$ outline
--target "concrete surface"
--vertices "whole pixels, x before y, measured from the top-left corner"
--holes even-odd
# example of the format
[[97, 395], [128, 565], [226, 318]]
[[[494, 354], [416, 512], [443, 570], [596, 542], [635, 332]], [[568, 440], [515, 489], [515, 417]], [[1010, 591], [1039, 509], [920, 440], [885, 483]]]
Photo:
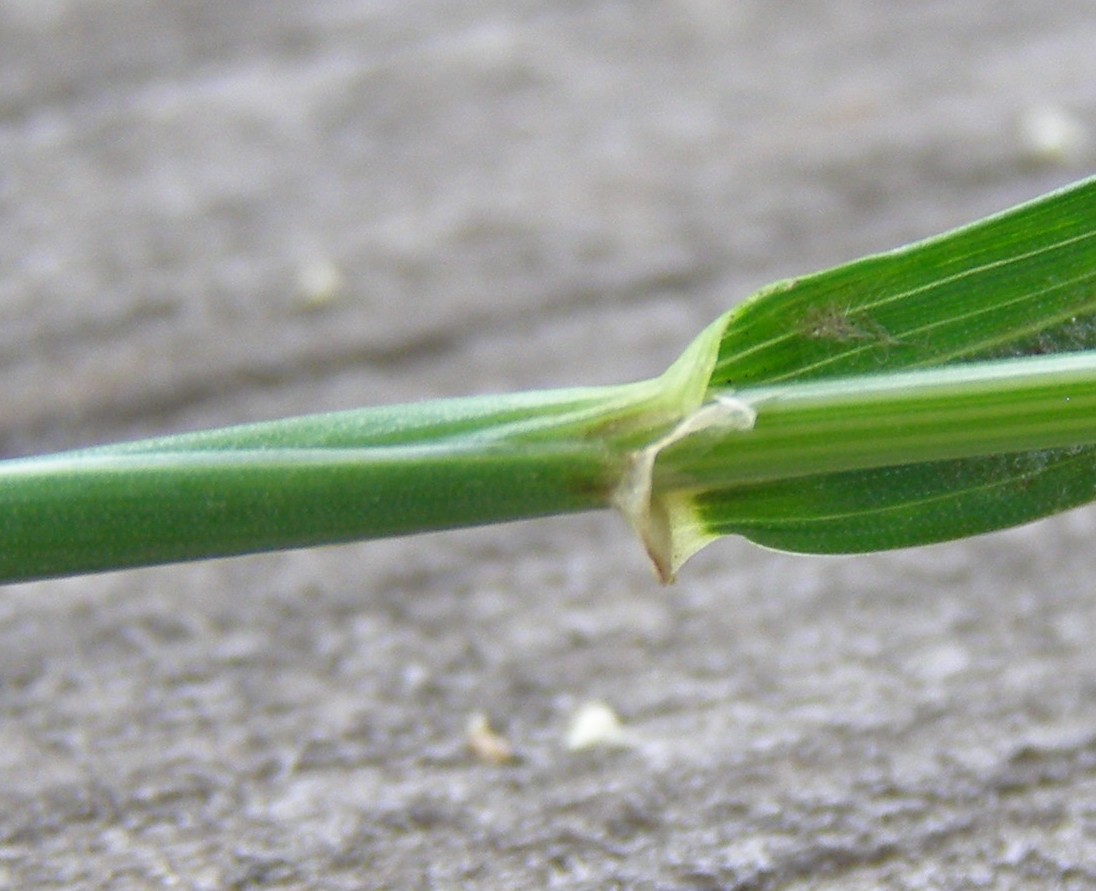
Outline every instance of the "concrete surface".
[[[1092, 2], [670, 2], [147, 0], [1, 0], [0, 5], [0, 453], [7, 455], [317, 410], [454, 394], [633, 379], [659, 372], [705, 322], [761, 284], [939, 231], [1084, 175], [1096, 165], [1096, 9]], [[1096, 886], [1096, 629], [1092, 509], [971, 542], [855, 559], [799, 559], [728, 540], [695, 559], [672, 590], [659, 589], [620, 521], [611, 514], [6, 588], [0, 592], [0, 888], [772, 889], [1083, 888]], [[584, 701], [605, 701], [624, 722], [627, 746], [571, 753], [564, 745], [569, 720]], [[466, 723], [483, 712], [516, 753], [511, 763], [490, 763], [469, 751]]]

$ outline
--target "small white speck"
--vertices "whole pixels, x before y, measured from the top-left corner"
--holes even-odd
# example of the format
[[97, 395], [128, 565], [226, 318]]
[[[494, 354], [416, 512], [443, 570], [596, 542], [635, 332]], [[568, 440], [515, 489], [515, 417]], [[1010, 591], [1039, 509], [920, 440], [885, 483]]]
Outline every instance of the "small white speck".
[[1059, 107], [1048, 106], [1028, 110], [1020, 119], [1019, 125], [1022, 148], [1028, 159], [1036, 163], [1056, 165], [1065, 165], [1082, 161], [1087, 153], [1090, 143], [1090, 137], [1082, 121], [1072, 113]]
[[576, 710], [571, 719], [566, 738], [566, 746], [571, 752], [600, 747], [628, 747], [631, 743], [629, 735], [614, 711], [603, 702], [586, 702]]
[[466, 725], [466, 734], [469, 747], [478, 759], [488, 764], [501, 765], [513, 762], [515, 755], [512, 746], [507, 738], [495, 731], [486, 715], [482, 713], [476, 713], [471, 716]]
[[298, 286], [302, 308], [308, 310], [320, 309], [333, 303], [340, 297], [344, 287], [344, 279], [341, 271], [335, 263], [329, 260], [319, 260], [302, 265], [298, 272]]

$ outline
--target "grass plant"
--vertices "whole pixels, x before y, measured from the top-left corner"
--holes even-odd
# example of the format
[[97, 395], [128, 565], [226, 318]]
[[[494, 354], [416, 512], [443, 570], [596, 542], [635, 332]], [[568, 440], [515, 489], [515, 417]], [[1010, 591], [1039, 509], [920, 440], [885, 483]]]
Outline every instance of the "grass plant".
[[613, 507], [634, 527], [661, 578], [668, 581], [695, 550], [723, 535], [740, 534], [764, 546], [804, 553], [864, 552], [948, 540], [1028, 522], [1096, 499], [1096, 183], [1095, 177], [935, 238], [766, 288], [707, 327], [666, 373], [652, 380], [618, 386], [479, 397], [317, 415], [0, 462], [0, 583], [384, 536]]

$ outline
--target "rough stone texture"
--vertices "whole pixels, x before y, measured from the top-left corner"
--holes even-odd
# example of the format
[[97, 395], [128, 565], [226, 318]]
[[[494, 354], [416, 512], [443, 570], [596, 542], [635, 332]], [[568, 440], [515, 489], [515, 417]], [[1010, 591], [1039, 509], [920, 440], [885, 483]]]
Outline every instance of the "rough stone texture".
[[[317, 410], [452, 394], [624, 380], [658, 373], [705, 322], [761, 284], [939, 231], [1081, 176], [1096, 165], [1096, 19], [1091, 2], [610, 2], [483, 2], [4, 0], [0, 5], [0, 452], [7, 455]], [[1087, 888], [1096, 884], [1096, 602], [1091, 577], [1096, 511], [1084, 510], [1032, 527], [947, 546], [854, 559], [803, 559], [726, 541], [694, 560], [674, 589], [659, 590], [620, 521], [610, 514], [7, 588], [0, 595], [0, 888], [770, 889]], [[571, 754], [562, 745], [570, 715], [587, 699], [610, 703], [628, 727], [630, 748]], [[467, 751], [465, 722], [485, 711], [519, 754], [514, 764], [484, 764]], [[1088, 135], [1051, 164], [1024, 133], [1045, 114], [1069, 115]]]

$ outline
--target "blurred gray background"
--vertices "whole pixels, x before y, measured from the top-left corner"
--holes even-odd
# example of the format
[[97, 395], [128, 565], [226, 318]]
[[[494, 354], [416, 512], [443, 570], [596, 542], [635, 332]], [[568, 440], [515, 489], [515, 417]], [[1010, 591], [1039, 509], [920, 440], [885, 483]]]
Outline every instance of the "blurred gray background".
[[[938, 232], [1081, 177], [1096, 168], [1096, 6], [1094, 2], [786, 2], [695, 0], [592, 2], [0, 0], [0, 453], [5, 456], [313, 411], [449, 395], [628, 380], [658, 374], [705, 323], [762, 284]], [[802, 559], [726, 540], [693, 560], [673, 589], [659, 589], [623, 522], [607, 514], [0, 589], [0, 888], [764, 889], [1085, 888], [1096, 885], [1096, 598], [1092, 577], [1096, 510], [1086, 509], [1026, 528], [950, 545], [850, 559]], [[570, 752], [567, 725], [585, 701], [606, 702], [625, 725], [625, 745]], [[516, 755], [493, 764], [468, 749], [467, 722], [483, 712]]]

